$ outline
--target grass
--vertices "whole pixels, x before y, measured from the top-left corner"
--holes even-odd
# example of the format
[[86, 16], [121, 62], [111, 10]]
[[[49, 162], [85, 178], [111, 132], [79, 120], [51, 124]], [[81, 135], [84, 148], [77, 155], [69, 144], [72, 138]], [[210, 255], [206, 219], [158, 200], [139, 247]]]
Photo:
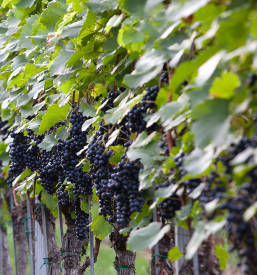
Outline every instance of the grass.
[[[115, 254], [114, 250], [109, 247], [106, 241], [101, 245], [97, 263], [95, 265], [95, 275], [116, 275], [116, 271], [113, 266], [113, 263], [115, 259]], [[136, 269], [137, 275], [144, 275], [148, 274], [149, 262], [144, 255], [139, 254], [136, 258]], [[14, 271], [15, 264], [14, 261], [13, 238], [12, 232], [12, 228], [8, 226], [7, 232], [9, 249], [10, 253], [11, 263], [13, 267], [13, 274], [15, 274]], [[59, 227], [57, 224], [56, 228], [56, 232], [57, 242], [60, 248], [61, 243], [60, 240], [60, 234]], [[27, 275], [30, 275], [30, 266], [28, 262], [27, 271]], [[90, 275], [90, 271], [89, 270], [85, 272], [85, 275]], [[66, 225], [64, 228], [64, 233], [66, 230]], [[82, 260], [86, 257], [84, 256], [83, 256]], [[88, 251], [89, 253], [89, 248]]]

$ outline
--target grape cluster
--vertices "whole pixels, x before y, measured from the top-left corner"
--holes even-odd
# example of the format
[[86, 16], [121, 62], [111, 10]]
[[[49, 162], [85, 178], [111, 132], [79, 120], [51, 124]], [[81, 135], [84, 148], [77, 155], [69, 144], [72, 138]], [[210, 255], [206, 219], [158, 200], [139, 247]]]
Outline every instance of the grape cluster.
[[60, 186], [59, 190], [57, 192], [57, 198], [59, 202], [60, 203], [65, 206], [66, 205], [68, 205], [69, 201], [69, 195], [67, 191], [65, 191], [65, 187], [64, 183], [65, 177], [62, 173], [59, 177], [58, 182]]
[[[113, 168], [114, 172], [112, 173], [108, 182], [108, 189], [114, 193], [114, 198], [116, 202], [116, 220], [119, 225], [123, 227], [127, 226], [130, 221], [130, 215], [134, 212], [141, 212], [143, 206], [144, 200], [142, 196], [142, 191], [139, 191], [139, 182], [138, 178], [139, 176], [139, 172], [142, 167], [141, 163], [138, 161], [129, 161], [125, 153], [122, 157], [122, 161], [115, 167]], [[129, 143], [124, 146], [130, 146], [130, 141]]]
[[8, 121], [2, 121], [1, 116], [0, 118], [0, 134], [1, 136], [5, 136], [8, 132]]
[[39, 169], [39, 178], [41, 182], [41, 184], [44, 188], [49, 194], [54, 194], [56, 190], [54, 184], [58, 182], [58, 177], [62, 172], [61, 160], [55, 145], [52, 150], [52, 151], [41, 150], [40, 152], [41, 156], [41, 165]]
[[78, 197], [74, 200], [75, 211], [76, 217], [75, 226], [76, 224], [76, 237], [80, 240], [82, 240], [87, 239], [89, 230], [88, 223], [89, 225], [89, 215], [83, 211], [81, 209], [80, 205], [80, 201]]
[[[158, 210], [158, 215], [163, 218], [166, 219], [171, 219], [175, 217], [176, 213], [176, 211], [181, 209], [181, 203], [180, 199], [176, 194], [172, 194], [171, 196], [158, 204], [159, 212]], [[158, 185], [158, 188], [166, 188], [175, 183], [174, 181], [167, 181], [163, 184]]]
[[239, 256], [241, 260], [241, 264], [243, 265], [242, 275], [251, 274], [251, 265], [254, 265], [254, 255], [256, 255], [256, 251], [254, 233], [251, 226], [251, 222], [245, 222], [243, 218], [244, 211], [252, 204], [249, 200], [257, 190], [256, 186], [253, 187], [251, 184], [246, 184], [240, 188], [238, 196], [234, 198], [229, 200], [219, 208], [228, 210], [227, 221], [226, 226], [228, 237], [232, 245], [230, 251], [236, 250], [239, 252]]
[[105, 216], [110, 215], [109, 222], [115, 222], [113, 215], [113, 209], [114, 207], [112, 198], [114, 194], [107, 189], [108, 179], [110, 174], [113, 170], [113, 166], [108, 162], [113, 152], [105, 152], [105, 147], [103, 141], [106, 143], [108, 139], [108, 133], [107, 135], [108, 128], [103, 127], [104, 123], [103, 120], [100, 124], [100, 127], [93, 137], [92, 141], [89, 145], [89, 147], [86, 153], [86, 157], [90, 164], [90, 172], [91, 176], [94, 181], [96, 189], [96, 193], [99, 198], [99, 202], [100, 210], [99, 214]]
[[9, 154], [11, 161], [8, 177], [7, 182], [8, 184], [12, 184], [13, 180], [20, 174], [21, 174], [26, 167], [25, 161], [26, 153], [28, 148], [27, 139], [24, 135], [23, 133], [15, 133], [15, 130], [12, 130], [10, 135], [12, 139], [13, 139], [11, 144], [10, 145], [10, 152]]
[[106, 111], [114, 107], [114, 101], [120, 94], [120, 92], [116, 92], [112, 90], [111, 90], [108, 95], [108, 97], [104, 97], [101, 101], [101, 103], [102, 105], [105, 101], [106, 103], [101, 109], [102, 112], [106, 113]]
[[154, 102], [156, 99], [157, 95], [159, 91], [159, 86], [152, 86], [154, 87], [146, 88], [147, 92], [143, 97], [141, 103], [142, 107], [136, 105], [132, 107], [132, 108], [129, 112], [125, 118], [126, 123], [125, 124], [130, 133], [134, 133], [136, 132], [140, 133], [146, 130], [149, 134], [150, 133], [154, 131], [158, 131], [158, 127], [156, 123], [155, 123], [148, 128], [146, 128], [146, 124], [147, 124], [143, 117], [143, 114], [146, 114], [149, 109], [151, 109], [150, 110], [155, 108], [155, 104]]
[[162, 149], [163, 149], [165, 155], [168, 156], [169, 156], [169, 147], [166, 139], [166, 135], [163, 135], [160, 139], [159, 147]]
[[[74, 194], [79, 195], [79, 194], [88, 195], [92, 194], [92, 189], [91, 178], [87, 173], [83, 171], [81, 167], [77, 167], [78, 163], [83, 157], [83, 155], [77, 155], [77, 153], [85, 147], [87, 143], [87, 134], [89, 130], [85, 132], [82, 132], [81, 128], [83, 124], [88, 118], [83, 116], [83, 115], [77, 108], [71, 112], [70, 121], [72, 125], [69, 131], [71, 137], [72, 138], [68, 140], [58, 139], [57, 147], [60, 154], [61, 162], [64, 174], [68, 181], [74, 183], [74, 188], [73, 190]], [[74, 109], [75, 105], [72, 106]]]
[[40, 135], [35, 135], [32, 130], [28, 130], [28, 132], [30, 135], [28, 138], [28, 142], [32, 143], [32, 144], [28, 149], [24, 158], [25, 162], [25, 165], [33, 172], [37, 170], [38, 170], [41, 165], [40, 150], [38, 146], [43, 140], [45, 136], [44, 134]]
[[166, 72], [161, 74], [161, 79], [160, 77], [161, 82], [168, 83], [168, 73]]

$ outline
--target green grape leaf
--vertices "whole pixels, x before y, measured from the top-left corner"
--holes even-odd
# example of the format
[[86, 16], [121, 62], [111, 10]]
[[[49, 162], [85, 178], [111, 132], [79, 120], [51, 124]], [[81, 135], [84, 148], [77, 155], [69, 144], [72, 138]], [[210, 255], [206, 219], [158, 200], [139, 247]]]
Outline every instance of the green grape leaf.
[[228, 72], [223, 72], [221, 76], [222, 77], [215, 78], [214, 80], [211, 88], [210, 91], [211, 96], [221, 98], [228, 99], [232, 98], [235, 94], [235, 89], [239, 87], [240, 86], [240, 82], [239, 78], [236, 74]]
[[128, 249], [134, 251], [142, 251], [148, 248], [152, 248], [159, 240], [163, 238], [164, 235], [170, 231], [170, 225], [167, 225], [162, 228], [162, 223], [154, 222], [152, 222], [147, 226], [143, 228], [136, 230], [131, 231], [131, 232], [128, 239], [127, 244]]
[[40, 22], [46, 27], [49, 32], [54, 32], [55, 30], [56, 23], [58, 22], [65, 13], [67, 9], [67, 7], [65, 3], [65, 1], [58, 1], [54, 2], [49, 2], [48, 6], [47, 7], [42, 13], [39, 18]]
[[[195, 107], [192, 112], [192, 119], [196, 120], [192, 123], [192, 131], [195, 135], [195, 138], [194, 138], [196, 146], [203, 149], [212, 141], [216, 146], [223, 144], [226, 139], [227, 135], [229, 131], [230, 127], [231, 116], [229, 114], [229, 101], [222, 99], [214, 98], [216, 99], [207, 100], [200, 104]], [[218, 105], [218, 110], [216, 109]]]
[[225, 269], [227, 265], [227, 261], [229, 257], [229, 255], [227, 251], [220, 245], [215, 245], [215, 254], [219, 261], [220, 269], [223, 270]]
[[91, 229], [94, 233], [95, 236], [102, 240], [106, 238], [111, 232], [113, 227], [112, 226], [112, 225], [108, 223], [102, 215], [101, 217], [98, 213], [99, 209], [99, 205], [98, 202], [91, 202], [92, 206], [91, 207], [92, 218]]
[[50, 106], [47, 111], [44, 115], [42, 119], [42, 121], [40, 125], [39, 132], [41, 134], [59, 122], [65, 120], [70, 110], [70, 108], [69, 104], [64, 105], [66, 106], [61, 107], [60, 108], [58, 104], [54, 104]]
[[173, 261], [177, 261], [183, 256], [183, 252], [179, 251], [179, 247], [177, 246], [173, 247], [168, 253], [168, 259], [173, 262]]
[[51, 151], [51, 150], [55, 143], [57, 143], [57, 141], [55, 137], [53, 136], [55, 135], [46, 135], [42, 142], [37, 146], [42, 149], [47, 151]]

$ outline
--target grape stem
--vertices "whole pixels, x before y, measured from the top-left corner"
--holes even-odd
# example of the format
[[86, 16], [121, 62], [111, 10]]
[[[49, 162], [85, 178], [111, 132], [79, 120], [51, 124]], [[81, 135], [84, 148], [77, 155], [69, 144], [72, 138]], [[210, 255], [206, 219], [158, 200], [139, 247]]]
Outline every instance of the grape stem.
[[13, 195], [15, 206], [19, 206], [18, 205], [17, 199], [14, 187], [12, 190], [13, 194]]

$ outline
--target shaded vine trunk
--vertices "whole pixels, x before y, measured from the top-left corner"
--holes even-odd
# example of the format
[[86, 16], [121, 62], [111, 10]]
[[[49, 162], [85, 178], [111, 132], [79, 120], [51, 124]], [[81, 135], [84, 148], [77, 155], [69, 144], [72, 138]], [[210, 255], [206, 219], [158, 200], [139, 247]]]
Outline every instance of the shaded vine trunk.
[[[199, 266], [199, 274], [204, 275], [221, 275], [222, 273], [219, 266], [219, 263], [214, 251], [213, 243], [208, 240], [202, 243], [198, 250]], [[179, 275], [194, 275], [193, 260], [184, 260]]]
[[[160, 273], [159, 275], [171, 275], [175, 274], [175, 268], [173, 264], [168, 258], [168, 253], [174, 246], [174, 238], [172, 234], [168, 234], [163, 237], [159, 242], [159, 247], [160, 255], [162, 255], [158, 257], [157, 266], [160, 267]], [[157, 255], [155, 255], [155, 251], [154, 246], [151, 250], [152, 257], [151, 264], [151, 275], [157, 275], [156, 273], [155, 258]], [[174, 233], [174, 226], [171, 225], [172, 230], [171, 228], [172, 233]]]
[[135, 265], [136, 253], [133, 252], [126, 249], [127, 236], [124, 236], [120, 234], [118, 229], [114, 229], [111, 233], [109, 237], [116, 254], [114, 263], [113, 263], [118, 275], [134, 275], [136, 274], [135, 269]]
[[8, 244], [7, 239], [7, 231], [2, 229], [2, 234], [3, 250], [3, 274], [6, 275], [12, 275], [12, 267], [10, 261], [10, 257]]
[[18, 269], [18, 274], [21, 275], [26, 275], [27, 265], [27, 236], [25, 232], [24, 221], [23, 223], [24, 220], [27, 216], [27, 212], [26, 201], [22, 201], [18, 206], [14, 206], [14, 207], [11, 214], [13, 223], [13, 232], [16, 242], [17, 255]]
[[63, 274], [66, 275], [78, 275], [78, 270], [81, 260], [81, 255], [83, 251], [83, 247], [86, 243], [89, 240], [87, 239], [83, 241], [78, 240], [76, 236], [76, 231], [75, 220], [71, 218], [71, 214], [74, 210], [74, 208], [71, 204], [67, 205], [69, 206], [61, 207], [63, 213], [65, 217], [65, 222], [67, 226], [67, 230], [62, 240], [62, 247], [61, 249], [63, 265]]
[[[46, 228], [47, 234], [47, 238], [48, 258], [48, 262], [51, 262], [55, 264], [50, 264], [48, 265], [49, 275], [60, 275], [61, 273], [61, 258], [59, 248], [56, 239], [56, 234], [55, 219], [50, 210], [46, 206], [45, 208]], [[38, 210], [35, 214], [35, 218], [39, 224], [42, 233], [43, 235], [43, 230], [42, 213], [41, 208], [40, 206]], [[37, 203], [35, 207], [39, 207]]]
[[[78, 266], [78, 275], [83, 275], [86, 270], [90, 265], [90, 257], [87, 256], [83, 262], [83, 263]], [[97, 261], [98, 256], [100, 248], [101, 240], [96, 237], [95, 237], [94, 254], [94, 263], [98, 262]]]

